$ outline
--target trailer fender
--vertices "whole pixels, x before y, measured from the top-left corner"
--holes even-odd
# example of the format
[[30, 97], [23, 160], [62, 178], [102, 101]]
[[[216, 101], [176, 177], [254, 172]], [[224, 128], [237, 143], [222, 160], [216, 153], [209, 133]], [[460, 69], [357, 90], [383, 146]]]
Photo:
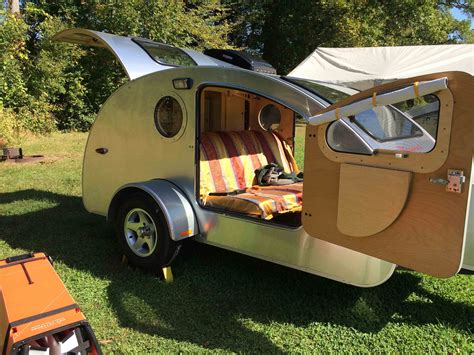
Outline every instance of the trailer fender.
[[109, 206], [107, 217], [108, 221], [113, 221], [120, 205], [130, 194], [138, 192], [145, 193], [151, 197], [157, 203], [164, 215], [169, 229], [171, 239], [177, 241], [194, 236], [199, 234], [199, 229], [195, 214], [192, 206], [185, 194], [174, 184], [167, 180], [158, 179], [143, 182], [131, 183], [120, 188], [115, 194]]

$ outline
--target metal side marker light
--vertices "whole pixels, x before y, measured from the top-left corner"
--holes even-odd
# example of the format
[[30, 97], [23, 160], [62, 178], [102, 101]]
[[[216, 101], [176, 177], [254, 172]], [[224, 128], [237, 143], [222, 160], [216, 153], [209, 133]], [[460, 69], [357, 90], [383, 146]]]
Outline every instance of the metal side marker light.
[[191, 229], [187, 229], [189, 230], [186, 230], [180, 233], [180, 236], [185, 237], [185, 236], [189, 236], [193, 234], [193, 230]]
[[190, 78], [177, 78], [172, 80], [173, 84], [173, 87], [178, 90], [191, 89], [193, 84], [192, 79]]

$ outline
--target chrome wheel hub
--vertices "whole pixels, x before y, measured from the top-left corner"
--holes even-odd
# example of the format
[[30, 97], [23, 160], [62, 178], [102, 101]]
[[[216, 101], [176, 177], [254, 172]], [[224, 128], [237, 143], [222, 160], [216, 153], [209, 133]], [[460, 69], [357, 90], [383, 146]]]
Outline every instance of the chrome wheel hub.
[[135, 208], [130, 210], [125, 219], [124, 224], [124, 234], [128, 245], [135, 254], [141, 257], [147, 257], [153, 253], [157, 246], [157, 230], [152, 218], [146, 211], [140, 208]]

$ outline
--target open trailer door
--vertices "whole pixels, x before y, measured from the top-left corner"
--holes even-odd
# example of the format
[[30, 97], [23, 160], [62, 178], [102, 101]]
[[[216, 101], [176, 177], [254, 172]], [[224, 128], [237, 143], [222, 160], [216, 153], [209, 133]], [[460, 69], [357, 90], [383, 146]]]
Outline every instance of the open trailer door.
[[147, 40], [115, 35], [107, 33], [78, 28], [73, 28], [62, 31], [53, 36], [53, 40], [64, 42], [105, 48], [111, 51], [123, 67], [130, 80], [171, 67], [168, 65], [162, 65], [152, 58], [152, 55], [157, 54], [154, 58], [159, 57], [159, 53], [165, 48], [169, 57], [169, 51], [173, 51], [172, 55], [177, 56], [181, 55], [186, 59], [191, 60], [186, 54], [179, 49]]
[[[401, 80], [373, 88], [336, 103], [310, 119], [306, 134], [303, 221], [304, 228], [311, 236], [437, 277], [450, 277], [461, 268], [469, 203], [474, 141], [474, 81], [471, 75], [460, 72], [445, 72]], [[426, 115], [428, 105], [437, 107], [430, 115]]]

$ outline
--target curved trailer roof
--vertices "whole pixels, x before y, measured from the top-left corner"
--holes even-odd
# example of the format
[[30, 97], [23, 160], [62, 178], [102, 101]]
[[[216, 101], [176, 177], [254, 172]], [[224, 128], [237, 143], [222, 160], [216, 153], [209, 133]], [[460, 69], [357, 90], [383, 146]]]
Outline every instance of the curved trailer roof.
[[[152, 58], [136, 41], [143, 39], [117, 35], [80, 28], [72, 28], [57, 33], [53, 38], [53, 40], [70, 43], [105, 48], [110, 50], [120, 62], [130, 80], [132, 80], [151, 73], [167, 69], [175, 66], [162, 64]], [[188, 55], [197, 66], [215, 66], [234, 67], [226, 63], [213, 58], [196, 51], [189, 49], [180, 48], [179, 50]], [[177, 48], [167, 45], [147, 40], [145, 40], [149, 43], [171, 48]]]

